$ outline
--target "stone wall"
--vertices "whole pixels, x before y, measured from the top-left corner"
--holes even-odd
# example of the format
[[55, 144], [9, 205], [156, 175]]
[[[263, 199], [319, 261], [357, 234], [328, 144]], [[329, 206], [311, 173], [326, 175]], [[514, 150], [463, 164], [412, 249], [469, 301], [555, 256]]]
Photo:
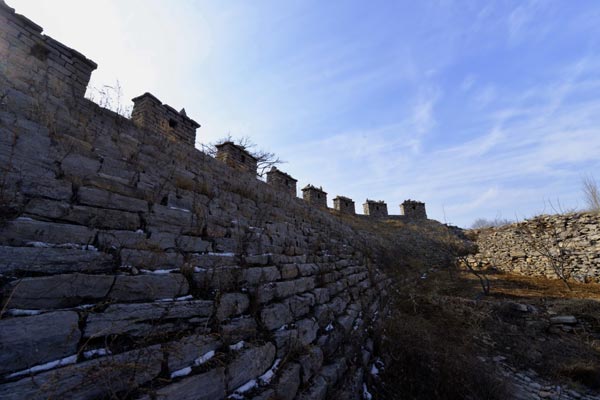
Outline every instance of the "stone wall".
[[[369, 241], [335, 217], [208, 156], [186, 144], [175, 142], [151, 129], [146, 129], [81, 97], [89, 75], [79, 70], [96, 66], [82, 56], [42, 35], [41, 29], [0, 2], [0, 50], [3, 62], [0, 79], [0, 266], [2, 298], [0, 325], [0, 399], [91, 398], [173, 399], [270, 398], [298, 399], [355, 398], [362, 390], [363, 378], [374, 348], [370, 336], [385, 303], [387, 280], [367, 254]], [[31, 46], [49, 44], [46, 60], [41, 60]], [[69, 91], [49, 89], [49, 83], [58, 88], [71, 87]]]
[[476, 232], [479, 252], [474, 259], [504, 271], [532, 276], [541, 276], [558, 279], [557, 270], [567, 278], [582, 282], [600, 282], [600, 213], [575, 213], [562, 215], [541, 216], [526, 221], [497, 228], [482, 229]]
[[373, 217], [387, 217], [388, 215], [387, 204], [383, 200], [377, 201], [367, 199], [365, 203], [363, 204], [363, 208], [364, 214]]

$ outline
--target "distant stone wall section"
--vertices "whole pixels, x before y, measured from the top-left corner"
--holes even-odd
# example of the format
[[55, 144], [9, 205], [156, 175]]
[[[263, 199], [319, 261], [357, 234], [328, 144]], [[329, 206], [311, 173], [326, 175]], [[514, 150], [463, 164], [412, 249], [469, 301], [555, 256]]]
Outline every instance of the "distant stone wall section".
[[334, 208], [334, 209], [340, 212], [340, 213], [354, 215], [355, 213], [355, 204], [353, 200], [347, 197], [342, 196], [338, 196], [333, 200]]
[[425, 203], [417, 201], [411, 200], [405, 200], [400, 206], [401, 215], [405, 216], [405, 217], [417, 220], [420, 219], [427, 219], [427, 216], [425, 207]]
[[141, 128], [153, 131], [175, 140], [194, 146], [196, 138], [196, 130], [201, 125], [187, 117], [184, 109], [178, 112], [173, 108], [165, 104], [149, 93], [146, 93], [131, 100], [134, 102], [131, 118], [134, 124]]
[[[559, 278], [554, 269], [545, 249], [549, 249], [553, 254], [565, 260], [565, 272], [570, 279], [582, 282], [600, 282], [600, 214], [596, 213], [572, 213], [574, 214], [542, 216], [518, 223], [496, 228], [483, 229], [476, 231], [479, 253], [473, 257], [473, 261], [479, 261], [488, 266], [492, 266], [504, 271], [531, 276], [540, 276], [555, 279]], [[535, 250], [541, 246], [545, 248], [541, 251]]]
[[387, 204], [382, 200], [378, 201], [372, 200], [367, 199], [365, 203], [363, 204], [363, 208], [364, 214], [370, 216], [379, 218], [388, 216]]
[[248, 173], [256, 174], [257, 170], [257, 160], [253, 155], [244, 148], [229, 141], [216, 145], [217, 150], [216, 159], [223, 162], [230, 167], [240, 171], [250, 172]]
[[280, 170], [275, 166], [270, 169], [267, 173], [267, 183], [280, 190], [286, 192], [295, 197], [297, 193], [297, 187], [296, 189], [297, 180], [292, 177], [288, 174]]
[[303, 196], [303, 200], [313, 206], [326, 209], [327, 207], [327, 193], [320, 187], [318, 188], [310, 184], [302, 189]]

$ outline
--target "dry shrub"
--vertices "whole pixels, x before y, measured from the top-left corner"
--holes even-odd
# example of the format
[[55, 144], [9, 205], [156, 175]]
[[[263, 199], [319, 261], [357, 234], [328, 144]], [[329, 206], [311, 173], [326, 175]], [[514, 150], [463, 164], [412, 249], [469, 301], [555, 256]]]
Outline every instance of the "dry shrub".
[[508, 389], [495, 373], [493, 367], [477, 358], [479, 352], [473, 337], [481, 329], [475, 311], [460, 304], [450, 304], [425, 297], [408, 297], [396, 297], [392, 308], [392, 314], [384, 323], [382, 339], [379, 345], [380, 353], [387, 355], [386, 367], [382, 377], [384, 384], [374, 390], [378, 399], [483, 399], [496, 400], [510, 398]]

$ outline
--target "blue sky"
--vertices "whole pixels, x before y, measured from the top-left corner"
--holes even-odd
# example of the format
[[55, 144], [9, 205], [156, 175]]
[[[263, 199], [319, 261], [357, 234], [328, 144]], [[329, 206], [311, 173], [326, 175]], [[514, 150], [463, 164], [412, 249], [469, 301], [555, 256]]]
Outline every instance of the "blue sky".
[[366, 198], [386, 200], [390, 213], [399, 213], [399, 203], [409, 198], [426, 202], [429, 217], [466, 227], [478, 217], [521, 219], [559, 206], [565, 209], [584, 207], [580, 180], [588, 173], [600, 178], [600, 41], [600, 1], [496, 1], [441, 0], [423, 1], [144, 1], [8, 0], [10, 5], [45, 28], [45, 33], [84, 53], [100, 65], [91, 78], [94, 87], [120, 82], [127, 100], [147, 91], [176, 108], [186, 107], [187, 114], [203, 125], [198, 131], [198, 142], [207, 143], [227, 135], [248, 136], [262, 148], [275, 152], [288, 162], [280, 167], [299, 180], [299, 185], [322, 185], [331, 199], [339, 194], [355, 199], [359, 213]]

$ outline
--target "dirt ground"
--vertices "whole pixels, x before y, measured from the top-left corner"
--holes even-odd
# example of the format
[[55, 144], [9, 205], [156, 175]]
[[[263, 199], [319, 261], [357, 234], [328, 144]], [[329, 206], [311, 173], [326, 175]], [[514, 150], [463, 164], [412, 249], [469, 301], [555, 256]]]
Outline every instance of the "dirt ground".
[[[431, 270], [397, 292], [381, 345], [387, 351], [389, 367], [383, 377], [386, 391], [404, 394], [403, 398], [488, 399], [511, 398], [511, 389], [498, 373], [498, 364], [507, 365], [516, 371], [529, 371], [547, 382], [584, 393], [600, 397], [600, 285], [572, 283], [570, 291], [562, 281], [528, 277], [488, 271], [492, 292], [484, 297], [478, 278], [465, 271]], [[377, 398], [391, 398], [384, 394]]]

